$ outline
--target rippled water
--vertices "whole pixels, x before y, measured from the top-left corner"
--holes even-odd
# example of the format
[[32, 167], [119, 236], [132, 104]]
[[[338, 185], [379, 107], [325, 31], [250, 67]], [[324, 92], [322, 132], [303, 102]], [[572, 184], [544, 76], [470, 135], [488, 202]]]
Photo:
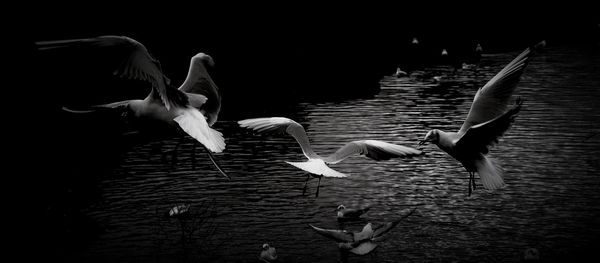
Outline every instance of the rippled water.
[[[315, 199], [316, 179], [309, 182], [307, 193], [303, 196], [304, 173], [283, 162], [303, 160], [301, 150], [291, 137], [256, 135], [239, 128], [234, 120], [223, 120], [214, 125], [227, 137], [227, 150], [216, 158], [233, 178], [230, 182], [219, 176], [201, 149], [196, 150], [197, 163], [191, 167], [192, 141], [188, 139], [181, 144], [176, 165], [163, 161], [155, 142], [137, 146], [124, 153], [120, 166], [100, 182], [98, 199], [81, 211], [101, 228], [100, 234], [71, 258], [83, 261], [120, 262], [256, 262], [263, 242], [275, 246], [282, 262], [338, 262], [343, 260], [335, 243], [313, 232], [306, 224], [359, 231], [366, 222], [383, 223], [400, 217], [416, 206], [416, 212], [400, 224], [372, 254], [363, 257], [349, 256], [348, 262], [438, 262], [454, 261], [511, 262], [518, 261], [527, 247], [538, 248], [543, 259], [568, 258], [598, 240], [600, 233], [600, 178], [597, 173], [600, 163], [600, 113], [598, 105], [600, 81], [600, 55], [597, 47], [550, 47], [532, 60], [523, 76], [518, 94], [525, 99], [524, 106], [514, 125], [491, 154], [504, 166], [507, 187], [491, 192], [478, 188], [471, 197], [467, 197], [467, 174], [457, 162], [432, 145], [425, 147], [426, 155], [418, 158], [375, 162], [363, 157], [354, 157], [331, 167], [352, 175], [345, 179], [325, 178], [321, 181], [320, 196]], [[382, 90], [374, 98], [325, 103], [303, 103], [295, 106], [293, 115], [286, 115], [304, 125], [317, 152], [329, 154], [349, 140], [378, 139], [414, 147], [429, 129], [458, 130], [468, 110], [475, 92], [518, 53], [484, 55], [479, 70], [459, 70], [456, 78], [436, 83], [428, 79], [386, 77], [382, 81]], [[341, 224], [336, 221], [334, 210], [340, 203], [350, 207], [372, 206], [362, 221]], [[195, 217], [186, 221], [186, 230], [182, 239], [180, 221], [163, 217], [169, 208], [180, 203], [190, 203]], [[163, 151], [173, 149], [178, 139], [166, 140]], [[450, 68], [438, 67], [429, 70], [450, 74]], [[203, 212], [215, 212], [205, 219]]]

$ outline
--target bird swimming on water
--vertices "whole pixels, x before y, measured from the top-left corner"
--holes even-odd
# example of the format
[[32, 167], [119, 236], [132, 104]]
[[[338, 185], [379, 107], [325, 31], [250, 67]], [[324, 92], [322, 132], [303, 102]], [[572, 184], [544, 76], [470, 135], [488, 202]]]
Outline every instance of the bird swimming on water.
[[199, 53], [192, 57], [186, 79], [180, 87], [176, 88], [170, 85], [170, 80], [163, 74], [160, 62], [149, 53], [145, 46], [133, 39], [123, 36], [102, 36], [95, 38], [50, 41], [41, 41], [36, 43], [39, 51], [50, 52], [58, 50], [69, 50], [81, 56], [92, 54], [102, 54], [101, 61], [91, 61], [105, 66], [104, 70], [119, 78], [139, 80], [149, 83], [151, 87], [149, 94], [143, 99], [130, 99], [106, 104], [94, 105], [83, 111], [74, 111], [64, 107], [63, 109], [72, 112], [91, 112], [101, 109], [115, 109], [123, 112], [127, 119], [131, 119], [139, 127], [143, 127], [148, 130], [156, 130], [160, 127], [178, 127], [197, 141], [205, 148], [212, 162], [225, 177], [230, 178], [219, 166], [210, 152], [220, 153], [225, 149], [225, 142], [222, 133], [211, 128], [217, 120], [221, 105], [221, 99], [219, 90], [208, 73], [207, 66], [214, 66], [214, 61], [208, 54]]
[[434, 143], [441, 149], [457, 160], [465, 167], [469, 174], [469, 197], [475, 186], [475, 173], [478, 173], [484, 188], [492, 190], [500, 188], [505, 185], [501, 168], [493, 161], [485, 156], [498, 141], [501, 136], [507, 131], [514, 120], [522, 105], [522, 101], [518, 98], [515, 105], [507, 110], [511, 96], [515, 90], [522, 74], [535, 51], [544, 45], [540, 43], [531, 48], [527, 48], [477, 91], [466, 119], [458, 132], [446, 132], [436, 129], [430, 130], [419, 144]]
[[275, 247], [270, 246], [270, 245], [266, 243], [262, 245], [262, 250], [260, 254], [259, 259], [263, 262], [269, 263], [276, 262], [278, 259], [277, 253]]
[[360, 208], [359, 209], [347, 208], [342, 204], [343, 205], [340, 205], [336, 208], [337, 212], [337, 218], [338, 220], [342, 220], [357, 219], [358, 218], [365, 213], [370, 209], [370, 207]]
[[311, 174], [319, 179], [316, 195], [318, 197], [321, 177], [332, 177], [341, 178], [348, 176], [331, 168], [326, 164], [336, 164], [355, 154], [364, 155], [372, 159], [377, 161], [400, 157], [413, 157], [421, 154], [421, 151], [413, 148], [393, 144], [377, 140], [368, 140], [352, 141], [339, 148], [336, 152], [325, 157], [318, 155], [312, 148], [305, 130], [300, 124], [290, 119], [282, 117], [269, 117], [267, 118], [257, 118], [238, 121], [238, 123], [241, 127], [251, 129], [260, 133], [268, 133], [272, 132], [281, 133], [286, 133], [294, 137], [300, 146], [302, 151], [309, 160], [304, 162], [285, 162], [308, 173], [304, 188], [305, 189]]

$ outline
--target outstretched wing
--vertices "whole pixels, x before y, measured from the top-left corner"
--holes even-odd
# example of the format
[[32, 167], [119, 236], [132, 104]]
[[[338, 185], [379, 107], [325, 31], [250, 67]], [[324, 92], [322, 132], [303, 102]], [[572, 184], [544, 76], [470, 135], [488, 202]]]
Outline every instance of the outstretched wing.
[[282, 117], [271, 117], [269, 118], [259, 118], [249, 119], [238, 121], [239, 125], [244, 128], [248, 128], [260, 133], [271, 133], [275, 132], [284, 133], [284, 132], [292, 135], [299, 144], [303, 152], [307, 158], [314, 158], [318, 157], [311, 148], [308, 137], [304, 129], [301, 125], [294, 121], [290, 119]]
[[179, 90], [184, 92], [189, 96], [200, 95], [207, 99], [203, 101], [194, 100], [190, 99], [190, 105], [203, 111], [208, 119], [208, 124], [212, 126], [217, 120], [221, 107], [221, 93], [209, 74], [205, 65], [214, 66], [213, 60], [210, 56], [203, 53], [200, 53], [192, 57], [187, 77], [183, 83], [179, 88]]
[[471, 127], [491, 120], [497, 117], [506, 111], [511, 96], [515, 90], [522, 74], [529, 62], [535, 50], [540, 48], [544, 45], [543, 41], [531, 48], [528, 48], [520, 54], [507, 65], [481, 88], [477, 92], [474, 98], [472, 105], [465, 121], [459, 131], [459, 135], [463, 134]]
[[382, 238], [387, 233], [392, 229], [397, 226], [400, 222], [409, 216], [413, 214], [416, 209], [412, 209], [409, 213], [403, 216], [399, 219], [392, 222], [387, 223], [377, 227], [374, 231], [373, 236], [373, 240], [376, 241]]
[[317, 159], [310, 159], [305, 162], [285, 162], [309, 173], [310, 173], [327, 177], [333, 177], [340, 178], [347, 177], [347, 175], [337, 171], [327, 166], [323, 160]]
[[499, 139], [510, 127], [520, 110], [522, 104], [522, 100], [518, 99], [515, 106], [500, 116], [486, 122], [468, 128], [462, 135], [456, 143], [455, 148], [458, 152], [475, 152], [483, 154], [487, 154], [491, 148], [497, 143]]
[[129, 79], [140, 80], [149, 82], [167, 108], [168, 109], [173, 106], [186, 106], [188, 102], [187, 97], [181, 92], [173, 88], [169, 88], [169, 80], [163, 74], [161, 66], [158, 60], [153, 57], [142, 44], [128, 37], [120, 36], [101, 36], [96, 38], [49, 41], [44, 41], [36, 42], [38, 49], [43, 52], [62, 51], [69, 50], [72, 55], [82, 57], [79, 59], [90, 57], [89, 63], [96, 63], [101, 64], [104, 69], [119, 77]]
[[361, 141], [353, 141], [345, 145], [329, 156], [323, 159], [326, 163], [337, 163], [355, 154], [364, 155], [370, 158], [378, 161], [381, 160], [388, 160], [392, 158], [405, 157], [411, 157], [422, 154], [422, 152], [416, 149], [409, 147], [398, 145], [376, 140], [365, 140]]
[[348, 242], [354, 242], [354, 239], [353, 234], [344, 230], [337, 230], [325, 229], [313, 226], [314, 225], [309, 224], [310, 227], [319, 234], [326, 237], [334, 240], [341, 243]]

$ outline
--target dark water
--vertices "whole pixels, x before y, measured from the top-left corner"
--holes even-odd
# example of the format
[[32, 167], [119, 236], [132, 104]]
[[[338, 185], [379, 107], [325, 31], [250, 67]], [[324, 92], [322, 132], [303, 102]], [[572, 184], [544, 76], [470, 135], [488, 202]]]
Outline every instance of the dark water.
[[[326, 178], [321, 181], [320, 197], [315, 198], [316, 180], [310, 181], [306, 195], [301, 194], [305, 174], [283, 161], [298, 161], [304, 158], [294, 139], [286, 136], [257, 136], [239, 128], [234, 120], [223, 120], [214, 125], [227, 137], [227, 150], [216, 158], [232, 177], [231, 181], [223, 180], [200, 148], [196, 150], [197, 163], [194, 170], [190, 161], [192, 141], [187, 139], [181, 144], [176, 165], [163, 161], [155, 142], [129, 148], [116, 169], [98, 184], [98, 196], [80, 212], [99, 229], [97, 235], [67, 257], [72, 260], [99, 262], [256, 262], [263, 242], [275, 246], [282, 262], [338, 262], [342, 259], [335, 243], [313, 232], [306, 224], [359, 231], [366, 222], [383, 223], [400, 217], [416, 206], [416, 212], [400, 224], [372, 254], [363, 257], [349, 256], [348, 262], [510, 262], [519, 261], [525, 249], [532, 247], [539, 250], [542, 259], [568, 260], [593, 248], [600, 235], [600, 178], [597, 173], [600, 163], [600, 112], [598, 104], [600, 96], [600, 55], [598, 47], [578, 46], [574, 47], [549, 47], [532, 61], [523, 75], [518, 94], [525, 99], [524, 107], [512, 128], [491, 154], [504, 168], [507, 187], [493, 192], [478, 188], [471, 197], [467, 197], [467, 174], [459, 164], [434, 146], [425, 146], [426, 156], [412, 159], [375, 162], [363, 157], [354, 157], [331, 167], [352, 175], [345, 179]], [[518, 53], [485, 54], [478, 70], [459, 70], [456, 78], [436, 83], [430, 80], [388, 77], [382, 79], [382, 91], [372, 99], [358, 99], [332, 103], [304, 103], [297, 106], [293, 115], [286, 115], [304, 125], [317, 152], [329, 153], [350, 140], [377, 139], [414, 147], [429, 129], [458, 130], [468, 110], [475, 92]], [[336, 221], [334, 210], [340, 203], [350, 207], [373, 206], [362, 221], [341, 224]], [[180, 221], [163, 217], [169, 208], [180, 203], [190, 203], [195, 217], [184, 221], [186, 229], [182, 238]], [[166, 140], [163, 151], [173, 149], [178, 140]], [[451, 69], [440, 67], [431, 69], [450, 74]]]

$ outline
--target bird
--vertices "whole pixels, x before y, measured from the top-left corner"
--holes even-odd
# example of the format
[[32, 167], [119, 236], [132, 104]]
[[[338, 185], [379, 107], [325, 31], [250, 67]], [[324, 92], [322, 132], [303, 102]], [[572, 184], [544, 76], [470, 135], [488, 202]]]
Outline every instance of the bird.
[[178, 205], [173, 207], [169, 210], [168, 215], [170, 217], [181, 217], [186, 215], [189, 213], [190, 205], [188, 204], [184, 204], [182, 205]]
[[347, 251], [356, 255], [365, 255], [373, 251], [378, 246], [377, 242], [381, 241], [389, 231], [390, 231], [395, 227], [404, 219], [413, 214], [416, 209], [412, 209], [409, 213], [400, 218], [400, 219], [373, 227], [372, 223], [367, 223], [360, 232], [350, 232], [345, 230], [329, 229], [320, 228], [309, 224], [310, 227], [319, 234], [335, 241], [338, 243], [338, 247], [343, 251]]
[[397, 145], [377, 140], [364, 140], [352, 141], [339, 148], [336, 152], [325, 157], [318, 155], [312, 148], [305, 130], [302, 125], [288, 118], [282, 117], [268, 117], [264, 118], [256, 118], [241, 120], [237, 123], [243, 128], [248, 128], [260, 133], [271, 132], [286, 133], [294, 137], [300, 146], [303, 153], [308, 160], [304, 162], [285, 162], [308, 173], [304, 186], [304, 191], [311, 175], [319, 179], [316, 195], [318, 197], [321, 178], [324, 176], [329, 177], [341, 178], [349, 176], [329, 167], [327, 164], [336, 164], [355, 154], [364, 155], [376, 161], [385, 160], [398, 157], [412, 157], [422, 154], [422, 151], [409, 147]]
[[515, 91], [520, 78], [536, 49], [542, 48], [540, 43], [521, 53], [508, 64], [482, 87], [476, 93], [469, 112], [463, 124], [458, 132], [447, 132], [437, 129], [429, 130], [419, 145], [429, 143], [435, 144], [440, 148], [462, 164], [469, 174], [468, 196], [475, 187], [475, 173], [478, 173], [484, 188], [492, 190], [501, 188], [505, 185], [500, 167], [492, 160], [485, 156], [509, 128], [521, 109], [522, 101], [519, 97], [514, 106], [506, 110], [509, 105], [510, 98]]
[[59, 50], [69, 50], [80, 56], [95, 54], [94, 61], [88, 62], [103, 65], [101, 69], [111, 73], [118, 78], [132, 80], [138, 80], [149, 83], [151, 87], [149, 94], [143, 99], [130, 99], [105, 104], [93, 105], [84, 110], [72, 110], [66, 106], [62, 108], [67, 111], [83, 113], [109, 109], [122, 111], [125, 120], [133, 122], [140, 128], [150, 131], [179, 128], [192, 137], [204, 147], [214, 165], [224, 177], [230, 178], [219, 166], [210, 152], [221, 153], [225, 148], [225, 142], [222, 133], [210, 127], [217, 121], [221, 105], [221, 98], [219, 90], [208, 73], [207, 66], [215, 66], [212, 57], [204, 53], [198, 53], [192, 57], [186, 79], [178, 89], [170, 85], [170, 79], [163, 74], [160, 62], [152, 56], [144, 45], [134, 39], [124, 36], [108, 36], [92, 38], [46, 41], [35, 42], [39, 51], [49, 52]]
[[403, 77], [408, 75], [407, 72], [406, 72], [400, 69], [402, 68], [399, 67], [398, 66], [394, 75], [395, 76], [398, 78]]
[[266, 243], [262, 245], [262, 250], [260, 254], [259, 259], [260, 260], [263, 262], [271, 263], [272, 262], [276, 262], [278, 259], [276, 248], [271, 246], [267, 243]]
[[336, 208], [337, 212], [337, 219], [341, 221], [344, 220], [355, 219], [359, 218], [362, 214], [366, 213], [370, 208], [371, 207], [367, 207], [358, 209], [347, 208], [342, 204]]

